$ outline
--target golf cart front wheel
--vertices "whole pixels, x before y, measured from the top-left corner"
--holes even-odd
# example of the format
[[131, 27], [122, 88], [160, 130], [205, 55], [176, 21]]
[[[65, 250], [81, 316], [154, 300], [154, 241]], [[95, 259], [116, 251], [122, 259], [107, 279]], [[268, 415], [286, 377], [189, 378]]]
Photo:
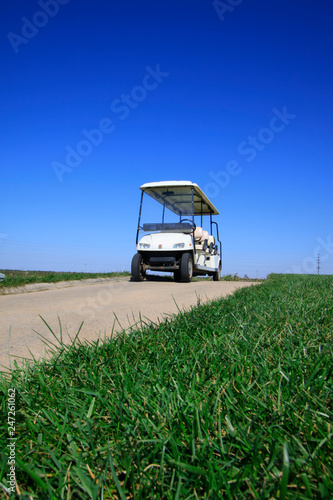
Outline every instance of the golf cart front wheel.
[[193, 274], [193, 263], [192, 256], [188, 253], [184, 253], [181, 258], [180, 267], [180, 277], [182, 282], [190, 282], [192, 278]]
[[138, 254], [135, 254], [132, 260], [131, 269], [132, 281], [143, 281], [145, 274], [143, 263], [143, 259], [141, 255], [142, 254], [136, 253]]

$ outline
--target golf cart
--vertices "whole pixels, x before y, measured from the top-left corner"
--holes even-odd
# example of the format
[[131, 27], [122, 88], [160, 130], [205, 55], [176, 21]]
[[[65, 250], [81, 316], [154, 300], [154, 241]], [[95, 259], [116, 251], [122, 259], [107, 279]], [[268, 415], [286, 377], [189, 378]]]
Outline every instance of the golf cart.
[[[193, 276], [212, 276], [214, 281], [219, 281], [221, 274], [221, 266], [222, 250], [217, 223], [212, 221], [212, 216], [220, 214], [196, 183], [188, 181], [165, 181], [144, 184], [139, 188], [142, 190], [136, 241], [137, 252], [132, 259], [131, 269], [132, 281], [142, 281], [145, 277], [148, 270], [155, 271], [172, 272], [176, 281], [190, 282]], [[149, 214], [156, 214], [156, 201], [162, 205], [161, 222], [141, 223], [144, 197], [151, 205], [151, 199], [155, 200]], [[209, 228], [209, 232], [203, 229], [203, 216], [208, 216]], [[142, 231], [146, 234], [139, 239], [139, 235]], [[215, 238], [213, 234], [213, 227], [215, 231]]]

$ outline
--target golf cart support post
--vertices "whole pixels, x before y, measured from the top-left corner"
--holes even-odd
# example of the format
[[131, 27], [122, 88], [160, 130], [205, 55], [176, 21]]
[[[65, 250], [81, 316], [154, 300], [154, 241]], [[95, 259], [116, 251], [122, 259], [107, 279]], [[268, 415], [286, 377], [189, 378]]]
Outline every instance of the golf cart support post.
[[[212, 275], [214, 280], [219, 280], [222, 266], [221, 260], [222, 250], [217, 223], [213, 219], [213, 215], [219, 215], [218, 211], [197, 184], [187, 181], [164, 181], [144, 184], [140, 187], [142, 192], [141, 196], [136, 239], [137, 253], [133, 256], [131, 269], [133, 281], [140, 281], [144, 279], [147, 270], [173, 272], [177, 281], [191, 281], [193, 275]], [[148, 195], [163, 206], [161, 222], [141, 224], [144, 195]], [[165, 210], [180, 217], [178, 222], [165, 222]], [[209, 216], [210, 233], [202, 229], [204, 216]], [[200, 227], [195, 225], [195, 217], [200, 217]], [[139, 239], [141, 231], [148, 233]], [[213, 227], [215, 229], [216, 239], [213, 235]]]

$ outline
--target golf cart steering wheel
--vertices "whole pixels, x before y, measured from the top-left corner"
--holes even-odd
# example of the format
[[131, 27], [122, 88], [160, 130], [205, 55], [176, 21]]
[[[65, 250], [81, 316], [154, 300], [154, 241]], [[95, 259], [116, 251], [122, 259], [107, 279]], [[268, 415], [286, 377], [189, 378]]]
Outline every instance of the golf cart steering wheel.
[[192, 220], [188, 219], [181, 219], [180, 222], [184, 222], [187, 221], [191, 223], [194, 230], [196, 229], [196, 225]]

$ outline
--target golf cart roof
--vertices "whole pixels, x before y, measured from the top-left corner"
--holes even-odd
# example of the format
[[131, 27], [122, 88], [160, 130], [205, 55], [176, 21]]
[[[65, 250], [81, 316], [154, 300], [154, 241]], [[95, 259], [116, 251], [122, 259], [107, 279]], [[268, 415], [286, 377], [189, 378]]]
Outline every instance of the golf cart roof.
[[139, 188], [144, 192], [175, 213], [179, 215], [192, 215], [192, 191], [193, 189], [194, 209], [194, 215], [219, 215], [218, 211], [196, 183], [193, 183], [189, 181], [164, 181], [160, 182], [145, 183]]

